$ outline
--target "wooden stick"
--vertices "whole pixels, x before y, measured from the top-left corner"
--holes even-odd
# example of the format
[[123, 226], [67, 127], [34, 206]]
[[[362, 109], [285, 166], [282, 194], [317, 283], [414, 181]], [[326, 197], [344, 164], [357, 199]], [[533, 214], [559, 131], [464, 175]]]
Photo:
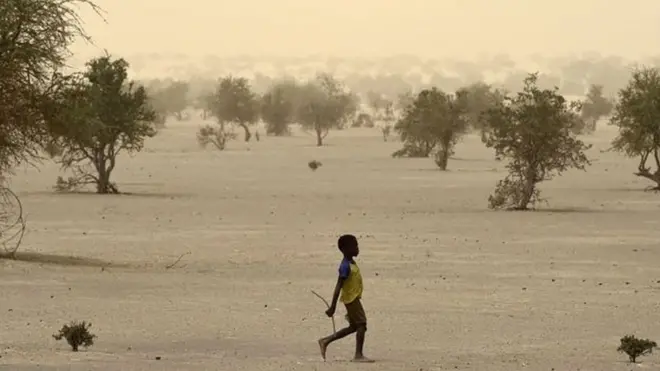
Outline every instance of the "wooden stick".
[[[313, 290], [310, 291], [316, 296], [323, 301], [328, 309], [330, 308], [330, 305], [326, 299], [319, 294]], [[332, 321], [333, 333], [337, 333], [336, 328], [334, 317], [333, 315], [331, 318]]]
[[165, 267], [166, 269], [170, 269], [172, 268], [181, 261], [184, 256], [191, 254], [191, 252], [190, 251], [180, 255], [176, 261], [175, 261], [171, 264], [170, 264]]

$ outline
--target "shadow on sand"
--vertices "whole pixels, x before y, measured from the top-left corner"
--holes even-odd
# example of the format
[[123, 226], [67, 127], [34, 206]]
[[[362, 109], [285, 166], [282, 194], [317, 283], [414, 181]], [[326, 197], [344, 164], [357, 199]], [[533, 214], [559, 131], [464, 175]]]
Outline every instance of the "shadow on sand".
[[65, 266], [87, 267], [106, 268], [128, 268], [129, 264], [114, 263], [98, 259], [80, 257], [61, 255], [47, 254], [35, 252], [25, 252], [19, 251], [12, 255], [6, 254], [0, 254], [0, 259], [5, 260], [11, 260], [32, 263]]
[[49, 191], [22, 192], [18, 195], [23, 196], [37, 195], [44, 196], [67, 197], [83, 196], [94, 197], [127, 197], [150, 198], [165, 198], [169, 199], [182, 198], [190, 198], [196, 196], [191, 193], [170, 193], [148, 192], [122, 192], [114, 194], [113, 193], [103, 194], [99, 194], [93, 191], [79, 190], [77, 191], [69, 191], [65, 192]]

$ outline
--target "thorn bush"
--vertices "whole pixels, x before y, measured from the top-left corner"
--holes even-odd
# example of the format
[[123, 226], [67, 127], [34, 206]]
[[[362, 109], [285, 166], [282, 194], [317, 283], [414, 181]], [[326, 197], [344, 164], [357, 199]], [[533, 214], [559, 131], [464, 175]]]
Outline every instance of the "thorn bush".
[[58, 333], [53, 335], [53, 338], [58, 341], [64, 338], [71, 347], [74, 352], [77, 352], [81, 345], [86, 348], [93, 345], [96, 335], [92, 334], [89, 330], [93, 324], [83, 321], [81, 322], [73, 321], [72, 322], [63, 326]]
[[651, 354], [654, 348], [657, 348], [657, 343], [648, 339], [639, 339], [632, 335], [627, 335], [620, 339], [620, 345], [616, 351], [627, 354], [631, 363], [637, 363], [637, 358], [644, 355]]
[[237, 134], [226, 130], [223, 126], [219, 126], [215, 127], [211, 125], [207, 125], [200, 128], [197, 134], [197, 140], [199, 144], [202, 148], [206, 148], [208, 144], [212, 144], [215, 148], [221, 151], [225, 149], [228, 141], [236, 139]]
[[318, 168], [322, 166], [322, 163], [318, 161], [314, 160], [313, 160], [308, 163], [308, 167], [313, 171], [317, 170]]

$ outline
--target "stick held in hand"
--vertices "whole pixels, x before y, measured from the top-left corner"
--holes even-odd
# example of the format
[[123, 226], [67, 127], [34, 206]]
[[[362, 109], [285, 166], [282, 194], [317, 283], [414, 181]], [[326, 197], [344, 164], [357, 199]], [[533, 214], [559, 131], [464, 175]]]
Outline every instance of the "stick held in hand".
[[[330, 305], [328, 301], [323, 297], [319, 294], [313, 290], [311, 290], [312, 293], [324, 302], [324, 303], [329, 310], [330, 306]], [[334, 317], [335, 316], [331, 317], [333, 330], [333, 333], [337, 333], [336, 328]]]

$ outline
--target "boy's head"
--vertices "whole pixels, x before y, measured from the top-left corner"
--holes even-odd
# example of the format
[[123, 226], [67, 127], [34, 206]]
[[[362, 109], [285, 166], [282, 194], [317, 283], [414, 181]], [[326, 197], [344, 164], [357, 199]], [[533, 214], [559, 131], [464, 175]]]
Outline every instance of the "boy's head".
[[339, 237], [338, 242], [338, 247], [345, 257], [351, 258], [355, 257], [359, 255], [359, 248], [357, 239], [354, 235], [346, 234]]

